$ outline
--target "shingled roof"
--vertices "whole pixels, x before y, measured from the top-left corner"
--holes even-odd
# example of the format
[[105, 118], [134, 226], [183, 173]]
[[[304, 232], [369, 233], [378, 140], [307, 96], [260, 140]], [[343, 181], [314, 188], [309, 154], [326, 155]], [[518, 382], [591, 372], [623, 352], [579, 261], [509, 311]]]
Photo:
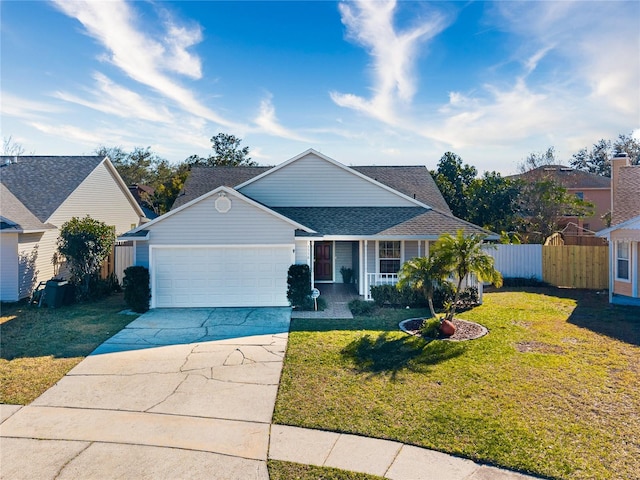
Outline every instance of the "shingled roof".
[[55, 226], [41, 222], [33, 213], [29, 211], [5, 185], [0, 184], [0, 204], [1, 208], [0, 221], [0, 230], [5, 231], [26, 232], [41, 231], [55, 228]]
[[575, 169], [561, 165], [546, 165], [528, 171], [524, 173], [507, 177], [512, 179], [517, 178], [527, 181], [532, 182], [548, 179], [552, 180], [567, 189], [608, 189], [611, 185], [611, 178]]
[[[432, 235], [436, 238], [443, 233], [455, 234], [459, 229], [463, 229], [465, 234], [474, 233], [489, 235], [493, 234], [474, 225], [447, 214], [438, 211], [418, 206], [414, 207], [279, 207], [272, 210], [316, 231], [319, 235], [332, 236], [348, 235], [353, 236], [369, 236], [376, 235], [399, 236], [417, 236]], [[298, 236], [306, 236], [302, 232], [298, 232]]]
[[617, 184], [613, 200], [612, 225], [616, 225], [640, 215], [640, 165], [636, 166], [627, 165], [619, 168]]
[[[350, 168], [364, 175], [423, 203], [447, 214], [451, 214], [450, 209], [426, 167], [422, 166], [351, 166]], [[274, 167], [241, 167], [193, 167], [181, 194], [174, 203], [172, 210], [220, 186], [235, 187], [269, 170]]]
[[13, 163], [15, 157], [9, 156], [0, 156], [0, 181], [40, 222], [46, 222], [53, 213], [105, 158], [100, 156], [23, 156], [17, 157], [17, 162]]

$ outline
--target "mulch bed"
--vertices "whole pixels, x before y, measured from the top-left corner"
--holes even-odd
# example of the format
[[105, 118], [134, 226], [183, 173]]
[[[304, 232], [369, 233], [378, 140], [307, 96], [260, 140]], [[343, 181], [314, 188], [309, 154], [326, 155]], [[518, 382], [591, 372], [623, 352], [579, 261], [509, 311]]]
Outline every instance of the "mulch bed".
[[[488, 330], [481, 325], [474, 322], [454, 318], [453, 323], [456, 328], [454, 335], [447, 337], [440, 334], [435, 339], [439, 340], [460, 341], [465, 341], [479, 338], [487, 334]], [[426, 319], [421, 318], [412, 319], [406, 320], [400, 324], [401, 329], [412, 335], [421, 336], [420, 328]]]

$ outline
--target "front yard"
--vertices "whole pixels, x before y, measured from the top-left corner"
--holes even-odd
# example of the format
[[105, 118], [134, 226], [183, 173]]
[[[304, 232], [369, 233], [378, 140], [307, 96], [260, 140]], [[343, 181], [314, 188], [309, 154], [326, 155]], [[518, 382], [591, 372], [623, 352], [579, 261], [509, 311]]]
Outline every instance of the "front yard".
[[440, 341], [428, 342], [399, 332], [397, 324], [400, 319], [425, 315], [427, 311], [385, 310], [376, 318], [357, 318], [353, 321], [337, 320], [293, 320], [274, 417], [275, 423], [361, 434], [431, 448], [499, 466], [559, 479], [638, 479], [640, 455], [640, 309], [608, 306], [606, 296], [594, 292], [557, 289], [529, 289], [530, 293], [515, 289], [505, 289], [485, 294], [485, 305], [456, 316], [486, 325], [490, 333], [481, 339], [458, 343]]
[[121, 293], [93, 303], [80, 304], [57, 309], [41, 308], [24, 304], [3, 304], [0, 319], [0, 403], [26, 405], [32, 401], [53, 385], [99, 345], [132, 321], [135, 317], [117, 313], [126, 308]]

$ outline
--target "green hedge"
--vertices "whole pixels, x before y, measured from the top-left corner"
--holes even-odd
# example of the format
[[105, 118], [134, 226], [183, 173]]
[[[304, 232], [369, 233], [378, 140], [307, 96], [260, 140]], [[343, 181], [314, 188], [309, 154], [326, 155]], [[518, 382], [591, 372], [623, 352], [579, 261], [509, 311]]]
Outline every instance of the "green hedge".
[[123, 271], [125, 275], [123, 280], [124, 298], [127, 304], [134, 312], [143, 313], [149, 310], [149, 301], [151, 297], [149, 272], [147, 268], [140, 266], [130, 266]]

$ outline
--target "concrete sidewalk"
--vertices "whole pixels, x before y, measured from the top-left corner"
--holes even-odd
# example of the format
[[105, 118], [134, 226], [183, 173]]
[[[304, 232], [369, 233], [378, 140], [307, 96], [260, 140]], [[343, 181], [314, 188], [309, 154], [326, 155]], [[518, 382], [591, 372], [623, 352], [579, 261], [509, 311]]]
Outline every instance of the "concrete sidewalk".
[[290, 309], [191, 309], [169, 311], [155, 310], [140, 317], [102, 345], [29, 406], [0, 405], [0, 479], [170, 479], [193, 478], [222, 479], [269, 479], [266, 458], [339, 468], [401, 480], [435, 479], [442, 480], [520, 480], [531, 477], [487, 467], [441, 453], [384, 440], [270, 424], [272, 417], [288, 335]]

